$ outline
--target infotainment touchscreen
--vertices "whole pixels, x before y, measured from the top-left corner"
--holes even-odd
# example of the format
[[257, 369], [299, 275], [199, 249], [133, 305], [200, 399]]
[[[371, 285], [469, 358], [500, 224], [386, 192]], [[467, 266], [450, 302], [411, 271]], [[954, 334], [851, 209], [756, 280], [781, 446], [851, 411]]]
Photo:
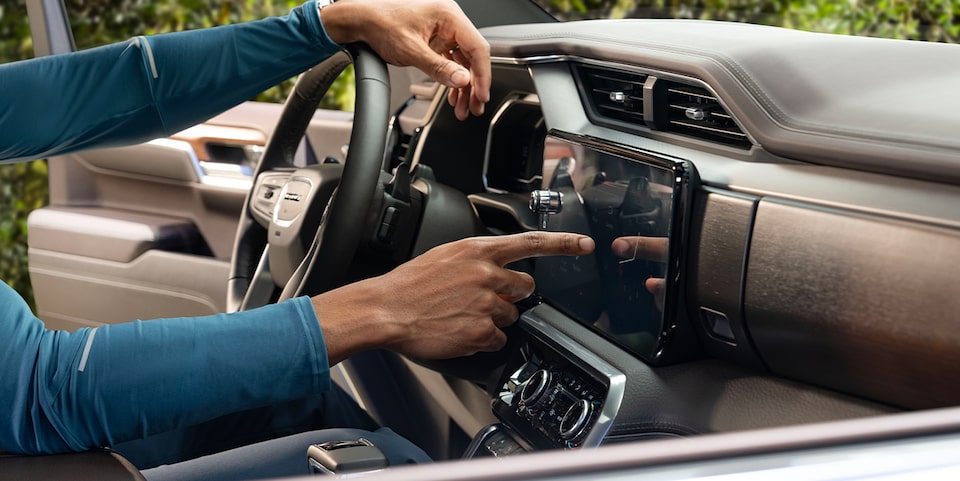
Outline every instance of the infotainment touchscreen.
[[667, 337], [675, 309], [680, 249], [678, 245], [686, 201], [689, 167], [686, 163], [637, 154], [628, 149], [550, 135], [545, 144], [543, 170], [543, 190], [533, 195], [559, 197], [559, 205], [551, 209], [541, 208], [541, 229], [582, 233], [593, 237], [597, 247], [593, 255], [576, 258], [566, 257], [537, 258], [534, 262], [534, 274], [538, 293], [542, 299], [580, 322], [594, 328], [646, 360], [655, 360]]

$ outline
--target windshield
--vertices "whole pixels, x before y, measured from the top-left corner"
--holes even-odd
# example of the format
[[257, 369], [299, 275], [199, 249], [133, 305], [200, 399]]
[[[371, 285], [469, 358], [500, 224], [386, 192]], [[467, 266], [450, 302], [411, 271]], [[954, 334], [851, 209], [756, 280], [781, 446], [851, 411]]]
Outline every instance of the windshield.
[[733, 21], [784, 27], [808, 31], [876, 37], [960, 43], [960, 0], [909, 0], [903, 1], [863, 0], [534, 0], [543, 8], [562, 21], [572, 20], [614, 18], [665, 18]]

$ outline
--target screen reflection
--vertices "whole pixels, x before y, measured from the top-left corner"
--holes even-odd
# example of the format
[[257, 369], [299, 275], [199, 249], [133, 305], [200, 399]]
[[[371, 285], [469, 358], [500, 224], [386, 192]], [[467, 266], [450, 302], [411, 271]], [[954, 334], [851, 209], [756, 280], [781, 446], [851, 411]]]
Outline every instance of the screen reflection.
[[543, 299], [581, 322], [601, 331], [642, 357], [648, 358], [654, 354], [662, 327], [669, 248], [676, 173], [671, 169], [641, 162], [548, 136], [544, 157], [543, 188], [562, 195], [562, 208], [548, 218], [547, 230], [576, 232], [592, 236], [598, 248], [592, 255], [575, 258], [556, 257], [536, 259], [534, 273], [538, 291]]

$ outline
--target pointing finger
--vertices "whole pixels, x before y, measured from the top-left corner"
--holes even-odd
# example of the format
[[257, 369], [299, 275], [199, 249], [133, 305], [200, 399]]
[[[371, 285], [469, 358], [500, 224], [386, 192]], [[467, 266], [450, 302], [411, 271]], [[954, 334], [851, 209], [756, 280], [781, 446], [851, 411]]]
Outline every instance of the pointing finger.
[[594, 241], [590, 238], [580, 234], [549, 232], [528, 232], [524, 233], [505, 236], [483, 238], [485, 250], [491, 260], [502, 266], [509, 263], [530, 257], [560, 255], [585, 255], [591, 253], [595, 247]]

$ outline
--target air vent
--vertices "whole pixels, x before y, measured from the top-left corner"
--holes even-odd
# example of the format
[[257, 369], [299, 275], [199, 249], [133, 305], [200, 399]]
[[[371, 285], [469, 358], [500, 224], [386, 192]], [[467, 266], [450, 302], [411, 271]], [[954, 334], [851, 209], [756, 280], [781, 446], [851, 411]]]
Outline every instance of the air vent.
[[749, 140], [730, 115], [721, 105], [716, 97], [704, 88], [697, 87], [673, 82], [669, 82], [666, 92], [669, 125], [667, 129], [674, 132], [746, 148], [751, 145]]
[[592, 106], [595, 114], [601, 117], [640, 125], [644, 125], [643, 89], [647, 76], [643, 74], [631, 73], [613, 70], [600, 69], [580, 66], [578, 70], [585, 95]]

